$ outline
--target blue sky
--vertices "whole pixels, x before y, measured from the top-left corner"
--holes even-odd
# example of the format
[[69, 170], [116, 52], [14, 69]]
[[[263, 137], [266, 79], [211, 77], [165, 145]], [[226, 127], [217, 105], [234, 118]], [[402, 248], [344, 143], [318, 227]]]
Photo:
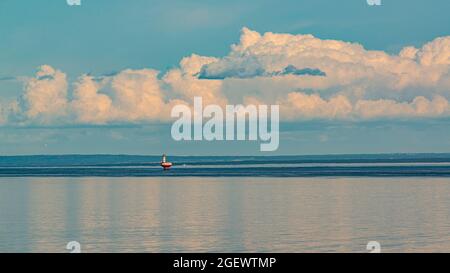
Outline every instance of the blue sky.
[[[1, 0], [0, 5], [0, 80], [0, 102], [20, 97], [24, 88], [20, 77], [32, 77], [40, 65], [49, 65], [65, 73], [69, 82], [74, 81], [81, 75], [87, 73], [94, 75], [114, 74], [127, 69], [153, 68], [164, 73], [179, 66], [180, 59], [194, 53], [203, 56], [223, 57], [229, 54], [231, 45], [239, 43], [241, 28], [246, 27], [259, 33], [311, 34], [321, 39], [329, 39], [362, 44], [368, 50], [378, 50], [397, 55], [404, 46], [420, 47], [436, 38], [450, 35], [450, 2], [446, 0], [423, 1], [417, 0], [383, 0], [382, 7], [369, 7], [365, 0], [352, 0], [340, 1], [318, 0], [269, 1], [265, 0], [192, 1], [184, 0], [164, 1], [82, 0], [81, 7], [69, 7], [64, 0]], [[0, 154], [124, 153], [129, 154], [159, 154], [165, 152], [173, 154], [259, 154], [258, 143], [176, 143], [170, 140], [170, 125], [149, 122], [150, 124], [89, 125], [31, 124], [20, 126], [9, 124], [0, 127]], [[447, 116], [431, 119], [360, 121], [321, 121], [317, 120], [286, 122], [282, 126], [279, 154], [375, 153], [380, 152], [450, 152], [449, 121]], [[446, 87], [439, 86], [436, 90], [440, 95]]]
[[2, 0], [0, 4], [0, 32], [3, 40], [0, 46], [0, 76], [32, 74], [37, 66], [47, 63], [75, 75], [88, 71], [96, 73], [106, 73], [123, 69], [151, 67], [162, 70], [176, 65], [182, 57], [195, 53], [210, 56], [223, 56], [228, 52], [230, 44], [237, 41], [240, 29], [245, 26], [261, 32], [311, 33], [321, 38], [337, 39], [362, 43], [366, 48], [393, 51], [397, 51], [405, 45], [420, 45], [437, 37], [448, 35], [450, 22], [448, 14], [449, 1], [443, 0], [424, 1], [420, 0], [385, 0], [382, 7], [369, 7], [364, 0], [331, 1], [327, 0], [293, 0], [273, 1], [263, 0], [193, 1], [179, 0], [163, 1], [141, 0], [128, 1], [118, 0], [84, 0], [81, 7], [68, 7], [65, 0], [28, 1], [24, 0]]

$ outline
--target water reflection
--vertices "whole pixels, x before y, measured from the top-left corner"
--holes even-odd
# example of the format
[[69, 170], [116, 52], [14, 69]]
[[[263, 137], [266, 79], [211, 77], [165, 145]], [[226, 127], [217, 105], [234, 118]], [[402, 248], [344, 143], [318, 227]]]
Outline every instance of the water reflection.
[[66, 252], [65, 245], [70, 241], [80, 241], [83, 252], [313, 252], [364, 252], [367, 241], [380, 241], [384, 252], [431, 251], [450, 251], [450, 180], [446, 178], [291, 178], [169, 178], [0, 178], [0, 252]]

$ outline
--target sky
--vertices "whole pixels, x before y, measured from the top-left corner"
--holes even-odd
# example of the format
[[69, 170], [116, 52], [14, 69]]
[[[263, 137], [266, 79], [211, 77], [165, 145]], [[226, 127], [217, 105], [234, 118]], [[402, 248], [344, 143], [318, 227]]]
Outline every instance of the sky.
[[[369, 6], [365, 0], [330, 1], [326, 0], [288, 0], [206, 1], [82, 0], [81, 6], [68, 6], [65, 0], [1, 0], [0, 5], [0, 155], [47, 154], [122, 154], [235, 155], [391, 153], [450, 152], [450, 21], [448, 0], [382, 0], [382, 6]], [[194, 96], [202, 96], [206, 104], [277, 104], [281, 107], [280, 148], [274, 153], [260, 153], [258, 142], [174, 142], [171, 137], [170, 109], [178, 103], [190, 105]]]

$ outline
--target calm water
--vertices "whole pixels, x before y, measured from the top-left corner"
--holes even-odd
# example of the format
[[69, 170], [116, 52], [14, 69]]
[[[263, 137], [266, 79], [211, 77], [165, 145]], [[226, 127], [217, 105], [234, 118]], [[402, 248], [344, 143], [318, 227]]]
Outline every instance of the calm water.
[[101, 178], [48, 178], [29, 177], [11, 178], [0, 178], [0, 252], [65, 252], [66, 243], [74, 240], [81, 243], [83, 252], [314, 252], [365, 252], [367, 241], [380, 241], [383, 252], [436, 251], [450, 252], [450, 178], [388, 177], [384, 178], [366, 177], [357, 178], [333, 177], [258, 178], [254, 177], [193, 178], [185, 177]]

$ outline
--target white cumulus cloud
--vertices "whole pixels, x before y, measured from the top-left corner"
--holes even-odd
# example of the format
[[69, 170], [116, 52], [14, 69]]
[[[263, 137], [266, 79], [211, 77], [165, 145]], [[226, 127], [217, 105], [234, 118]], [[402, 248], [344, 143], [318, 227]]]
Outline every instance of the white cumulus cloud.
[[68, 103], [67, 99], [68, 85], [66, 75], [62, 72], [47, 65], [43, 65], [38, 70], [34, 78], [31, 78], [26, 81], [24, 93], [20, 99], [21, 111], [25, 119], [31, 120], [35, 120], [41, 123], [47, 124], [66, 116], [67, 105]]
[[335, 40], [325, 40], [309, 35], [278, 34], [269, 32], [263, 34], [244, 27], [239, 43], [231, 46], [230, 53], [223, 57], [192, 55], [181, 60], [178, 67], [165, 72], [149, 69], [134, 70], [128, 69], [114, 75], [98, 78], [82, 74], [75, 82], [67, 83], [67, 74], [48, 65], [41, 66], [34, 77], [25, 79], [23, 95], [14, 102], [0, 102], [0, 124], [16, 123], [53, 124], [93, 124], [159, 122], [170, 120], [170, 109], [177, 104], [191, 105], [195, 96], [202, 96], [204, 104], [251, 103], [279, 104], [283, 120], [296, 121], [316, 119], [345, 120], [437, 118], [450, 116], [449, 102], [450, 96], [450, 36], [437, 38], [418, 48], [410, 46], [405, 47], [397, 54], [389, 54], [383, 51], [366, 50], [361, 44]]

